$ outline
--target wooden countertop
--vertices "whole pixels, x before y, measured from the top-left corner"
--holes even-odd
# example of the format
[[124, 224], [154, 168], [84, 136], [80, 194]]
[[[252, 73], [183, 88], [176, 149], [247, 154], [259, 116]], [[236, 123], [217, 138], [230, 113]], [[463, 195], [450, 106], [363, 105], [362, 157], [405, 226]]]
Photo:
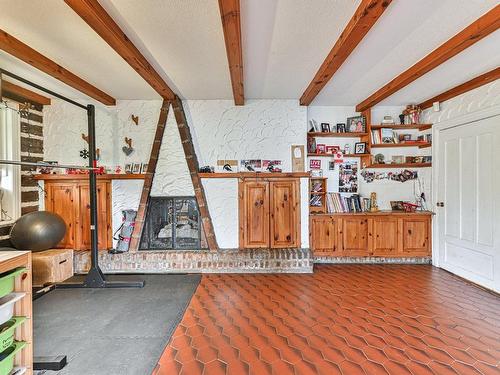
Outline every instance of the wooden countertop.
[[[89, 177], [88, 174], [38, 174], [33, 177], [37, 180], [88, 180]], [[144, 179], [146, 175], [144, 174], [104, 174], [100, 175], [96, 175], [98, 180], [108, 180], [129, 179]]]
[[360, 212], [338, 213], [319, 213], [315, 214], [315, 213], [310, 214], [310, 216], [354, 216], [352, 215], [361, 216], [376, 216], [399, 215], [421, 215], [425, 216], [430, 215], [434, 215], [433, 211], [421, 211], [411, 212], [399, 211], [385, 210], [381, 210], [377, 212]]
[[21, 265], [22, 262], [20, 262], [25, 256], [30, 254], [30, 251], [0, 251], [0, 273], [3, 273], [13, 269]]
[[200, 178], [299, 178], [303, 177], [305, 178], [310, 177], [310, 172], [283, 172], [279, 173], [263, 172], [236, 172], [232, 173], [228, 172], [229, 173], [199, 173]]

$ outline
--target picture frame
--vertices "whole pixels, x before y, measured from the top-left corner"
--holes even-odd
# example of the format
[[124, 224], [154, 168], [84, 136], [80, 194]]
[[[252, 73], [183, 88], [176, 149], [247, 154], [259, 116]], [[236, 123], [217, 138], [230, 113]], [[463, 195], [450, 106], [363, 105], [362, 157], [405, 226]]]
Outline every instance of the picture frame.
[[148, 165], [150, 164], [146, 163], [143, 163], [141, 166], [141, 174], [146, 174], [148, 170]]
[[132, 174], [140, 174], [141, 172], [141, 165], [143, 164], [139, 163], [133, 163], [132, 166]]
[[328, 123], [321, 123], [321, 132], [326, 133], [332, 132], [331, 131], [330, 124]]
[[365, 154], [367, 151], [367, 143], [365, 142], [356, 142], [355, 145], [354, 150], [354, 154]]
[[262, 172], [278, 173], [282, 172], [282, 160], [262, 160]]
[[345, 133], [346, 131], [346, 124], [344, 123], [337, 123], [336, 126], [337, 133]]
[[262, 168], [262, 160], [260, 159], [243, 159], [245, 160], [240, 160], [240, 171], [243, 172], [261, 172]]
[[319, 154], [325, 154], [326, 152], [326, 145], [324, 144], [317, 144], [316, 147], [316, 153]]
[[327, 145], [326, 148], [326, 154], [332, 154], [332, 155], [336, 153], [336, 152], [340, 150], [340, 148], [339, 146]]
[[124, 167], [125, 174], [132, 174], [132, 164], [128, 163], [126, 164], [125, 165], [125, 169]]
[[319, 159], [310, 159], [309, 169], [310, 168], [312, 170], [316, 170], [321, 169], [321, 160]]
[[392, 211], [404, 211], [403, 201], [390, 201]]
[[401, 164], [405, 163], [405, 156], [401, 155], [393, 155], [392, 158], [392, 163], [395, 164]]
[[362, 133], [366, 131], [366, 120], [365, 116], [356, 116], [352, 117], [348, 117], [346, 123], [346, 131], [349, 132], [358, 133]]

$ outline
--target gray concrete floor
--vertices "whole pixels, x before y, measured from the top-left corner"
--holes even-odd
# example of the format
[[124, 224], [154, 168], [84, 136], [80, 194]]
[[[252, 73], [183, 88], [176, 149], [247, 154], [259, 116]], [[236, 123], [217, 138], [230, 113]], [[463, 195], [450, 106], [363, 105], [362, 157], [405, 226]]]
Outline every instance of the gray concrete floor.
[[[49, 293], [34, 302], [34, 356], [44, 356], [67, 355], [69, 364], [57, 374], [65, 375], [142, 375], [151, 374], [166, 344], [182, 316], [200, 280], [200, 275], [140, 275], [136, 276], [120, 276], [108, 277], [112, 280], [139, 278], [147, 281], [144, 289], [59, 289]], [[46, 371], [46, 375], [53, 375], [57, 372]]]

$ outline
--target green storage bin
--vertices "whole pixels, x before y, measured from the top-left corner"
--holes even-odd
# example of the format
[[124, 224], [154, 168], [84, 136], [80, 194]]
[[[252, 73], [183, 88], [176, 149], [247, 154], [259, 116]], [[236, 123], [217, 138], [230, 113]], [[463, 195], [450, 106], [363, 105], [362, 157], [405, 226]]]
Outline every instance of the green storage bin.
[[26, 268], [22, 267], [24, 268], [19, 268], [11, 272], [0, 277], [0, 298], [1, 298], [7, 295], [13, 291], [14, 289], [15, 282], [15, 278], [26, 271]]
[[27, 319], [24, 317], [14, 317], [0, 326], [0, 352], [2, 352], [12, 345], [14, 341], [14, 337], [15, 329], [23, 323]]
[[15, 341], [11, 346], [1, 353], [0, 352], [0, 357], [3, 358], [0, 362], [0, 375], [9, 375], [12, 370], [14, 366], [14, 360], [17, 353], [26, 346], [26, 342]]

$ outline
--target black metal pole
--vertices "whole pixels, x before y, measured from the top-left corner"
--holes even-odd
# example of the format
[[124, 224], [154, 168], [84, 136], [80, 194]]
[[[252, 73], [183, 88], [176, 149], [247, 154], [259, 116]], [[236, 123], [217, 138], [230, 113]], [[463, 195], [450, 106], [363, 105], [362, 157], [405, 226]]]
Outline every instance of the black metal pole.
[[[103, 274], [98, 265], [98, 217], [97, 190], [96, 171], [93, 169], [89, 171], [89, 183], [90, 205], [90, 218], [91, 262], [91, 267], [84, 282], [85, 286], [97, 288], [105, 286], [105, 279]], [[94, 105], [87, 105], [88, 129], [89, 159], [89, 167], [97, 167], [96, 158], [95, 125], [95, 109]]]

